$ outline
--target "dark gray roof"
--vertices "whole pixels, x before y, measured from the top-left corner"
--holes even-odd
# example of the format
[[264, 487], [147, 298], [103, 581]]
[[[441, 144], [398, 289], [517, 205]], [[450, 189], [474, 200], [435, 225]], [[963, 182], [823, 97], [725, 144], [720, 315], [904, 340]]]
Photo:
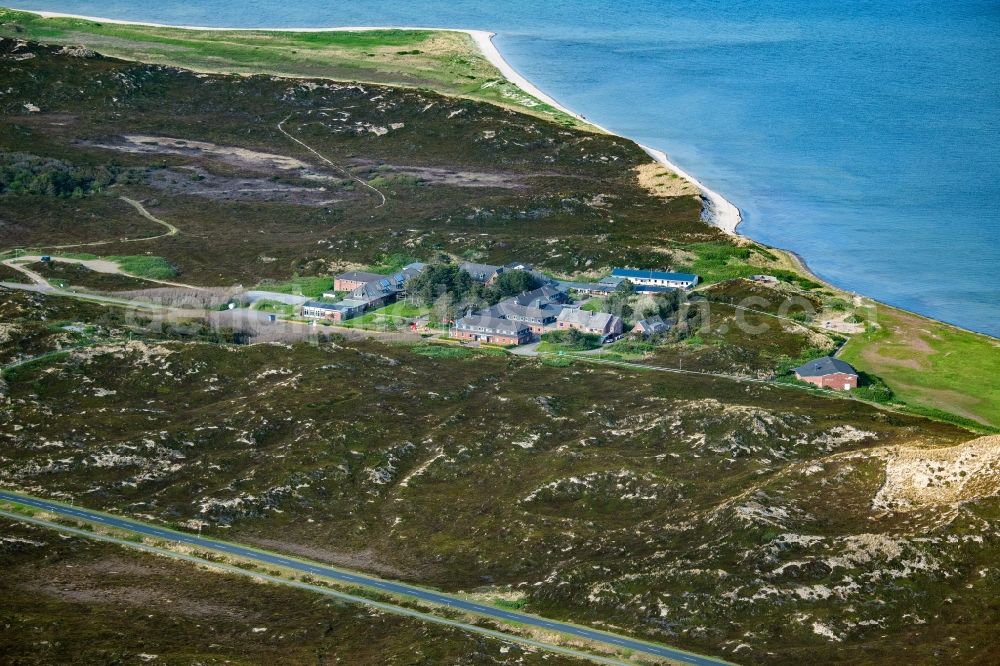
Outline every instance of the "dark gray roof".
[[398, 283], [394, 280], [390, 278], [380, 277], [378, 281], [367, 282], [351, 292], [351, 297], [361, 300], [369, 301], [378, 299], [398, 291]]
[[503, 271], [503, 267], [491, 265], [468, 262], [462, 262], [459, 267], [469, 273], [476, 281], [488, 281], [495, 273]]
[[531, 306], [538, 307], [553, 303], [558, 303], [564, 301], [566, 296], [565, 290], [549, 285], [544, 285], [534, 290], [527, 291], [520, 294], [512, 299], [517, 304], [523, 306]]
[[399, 273], [402, 277], [402, 281], [408, 280], [418, 275], [426, 268], [426, 264], [419, 262], [415, 262], [403, 267]]
[[558, 317], [559, 322], [575, 323], [589, 328], [595, 330], [603, 330], [612, 325], [616, 317], [608, 313], [592, 312], [576, 308], [564, 308]]
[[455, 325], [459, 330], [469, 330], [476, 332], [496, 333], [516, 336], [528, 330], [528, 327], [524, 324], [519, 322], [503, 319], [488, 315], [472, 314], [464, 317], [458, 320]]
[[795, 371], [799, 376], [812, 377], [818, 377], [838, 373], [857, 375], [856, 370], [849, 364], [839, 359], [831, 357], [823, 357], [818, 359], [812, 360], [795, 369]]
[[511, 299], [497, 304], [488, 310], [487, 314], [500, 318], [506, 318], [516, 320], [535, 320], [541, 322], [547, 319], [555, 319], [559, 314], [563, 308], [561, 305], [547, 305], [543, 307], [539, 307], [534, 305], [522, 305]]
[[637, 327], [641, 327], [644, 331], [652, 333], [658, 333], [666, 331], [670, 328], [662, 319], [660, 316], [654, 316], [641, 320], [636, 323]]
[[361, 282], [371, 282], [386, 278], [386, 276], [362, 271], [349, 271], [337, 276], [337, 280], [345, 280]]

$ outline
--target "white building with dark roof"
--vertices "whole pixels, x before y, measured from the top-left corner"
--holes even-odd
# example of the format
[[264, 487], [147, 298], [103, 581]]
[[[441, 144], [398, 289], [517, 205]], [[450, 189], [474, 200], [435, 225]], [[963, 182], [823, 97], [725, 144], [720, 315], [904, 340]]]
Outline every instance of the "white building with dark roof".
[[700, 276], [693, 274], [665, 272], [641, 269], [614, 268], [612, 272], [612, 278], [625, 278], [637, 286], [660, 287], [690, 289], [697, 285]]

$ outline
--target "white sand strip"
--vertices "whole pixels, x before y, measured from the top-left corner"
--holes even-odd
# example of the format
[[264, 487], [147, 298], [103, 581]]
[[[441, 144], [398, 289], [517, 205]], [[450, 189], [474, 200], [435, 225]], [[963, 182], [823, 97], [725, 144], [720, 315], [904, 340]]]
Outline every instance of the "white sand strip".
[[664, 152], [644, 145], [639, 144], [641, 148], [655, 160], [689, 181], [701, 190], [703, 199], [705, 203], [705, 215], [708, 222], [729, 234], [735, 235], [737, 226], [741, 223], [742, 219], [741, 213], [735, 205], [713, 190], [708, 188], [697, 179], [670, 161]]
[[[738, 208], [715, 191], [708, 188], [698, 180], [670, 161], [664, 152], [639, 144], [641, 148], [655, 160], [692, 183], [701, 190], [706, 206], [706, 218], [709, 223], [733, 235], [742, 218]], [[591, 125], [609, 134], [616, 134], [562, 105], [542, 91], [513, 68], [496, 48], [492, 40], [494, 33], [482, 31], [465, 31], [472, 37], [485, 57], [510, 81], [535, 98], [581, 121]]]
[[[373, 26], [306, 28], [239, 28], [174, 25], [112, 19], [56, 12], [24, 10], [48, 18], [72, 18], [110, 24], [210, 31], [314, 32], [392, 30], [422, 30], [465, 33], [469, 35], [487, 60], [501, 72], [505, 78], [528, 94], [560, 111], [609, 134], [617, 134], [592, 122], [581, 115], [562, 105], [525, 78], [506, 61], [493, 42], [494, 33], [489, 31], [406, 26]], [[706, 210], [706, 221], [729, 234], [734, 234], [742, 218], [738, 208], [715, 191], [708, 188], [698, 180], [670, 161], [664, 152], [640, 144], [641, 148], [655, 160], [695, 185], [701, 191]]]

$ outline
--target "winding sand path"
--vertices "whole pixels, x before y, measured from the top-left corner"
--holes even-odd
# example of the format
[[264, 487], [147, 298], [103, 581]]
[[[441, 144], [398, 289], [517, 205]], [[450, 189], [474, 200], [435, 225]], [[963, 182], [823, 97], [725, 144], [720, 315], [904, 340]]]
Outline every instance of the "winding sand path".
[[[359, 32], [381, 30], [417, 30], [460, 33], [468, 35], [485, 58], [508, 80], [526, 93], [552, 107], [608, 134], [619, 135], [591, 121], [561, 104], [536, 86], [523, 76], [507, 62], [492, 41], [496, 33], [480, 30], [411, 26], [351, 26], [308, 28], [267, 27], [253, 28], [216, 27], [183, 25], [171, 25], [151, 22], [131, 21], [57, 12], [34, 11], [44, 18], [74, 18], [112, 24], [184, 29], [215, 32], [230, 31], [303, 32]], [[651, 158], [692, 183], [701, 190], [707, 209], [706, 222], [734, 236], [742, 218], [739, 209], [720, 194], [711, 189], [669, 160], [663, 151], [639, 144]], [[342, 170], [311, 148], [287, 133], [279, 126], [282, 133], [308, 149], [329, 164]], [[366, 187], [375, 188], [361, 181]], [[385, 205], [385, 197], [379, 192]]]
[[283, 128], [284, 123], [290, 119], [294, 113], [292, 113], [278, 123], [277, 128], [283, 135], [305, 148], [333, 168], [348, 177], [375, 193], [381, 199], [380, 203], [374, 208], [381, 208], [386, 204], [387, 199], [383, 192], [349, 171], [345, 168], [333, 162], [301, 140], [293, 136]]
[[52, 250], [99, 246], [118, 243], [137, 242], [154, 240], [179, 234], [180, 230], [171, 224], [154, 216], [138, 201], [125, 196], [121, 196], [118, 198], [136, 209], [139, 214], [151, 221], [161, 225], [168, 230], [164, 233], [146, 237], [111, 239], [80, 243], [45, 246], [38, 246], [32, 249], [43, 249]]
[[120, 199], [135, 208], [140, 215], [153, 222], [164, 226], [168, 231], [158, 235], [148, 237], [133, 239], [124, 239], [119, 242], [130, 242], [147, 241], [176, 235], [180, 233], [179, 229], [173, 225], [152, 215], [139, 201], [120, 195]]
[[[109, 274], [115, 274], [140, 279], [145, 281], [174, 287], [178, 287], [196, 290], [204, 290], [205, 288], [189, 284], [162, 280], [134, 275], [126, 272], [115, 262], [102, 259], [94, 259], [90, 260], [69, 258], [52, 257], [53, 262], [80, 264], [95, 272]], [[41, 275], [23, 265], [25, 263], [41, 261], [42, 255], [23, 255], [18, 257], [7, 259], [0, 263], [23, 274], [38, 286], [56, 291], [62, 291], [55, 288]]]
[[[149, 241], [177, 235], [181, 232], [177, 227], [152, 215], [139, 201], [120, 195], [120, 199], [132, 207], [143, 217], [166, 228], [165, 232], [157, 235], [135, 238], [111, 239], [83, 243], [43, 246], [34, 249], [55, 250], [98, 246], [111, 244]], [[54, 257], [52, 261], [80, 264], [93, 271], [108, 274], [117, 274], [163, 285], [200, 290], [205, 288], [193, 285], [134, 275], [126, 272], [115, 262], [102, 259], [82, 259]], [[40, 261], [43, 255], [20, 255], [2, 261], [1, 264], [21, 273], [31, 280], [42, 291], [61, 291], [50, 285], [43, 276], [22, 264]]]

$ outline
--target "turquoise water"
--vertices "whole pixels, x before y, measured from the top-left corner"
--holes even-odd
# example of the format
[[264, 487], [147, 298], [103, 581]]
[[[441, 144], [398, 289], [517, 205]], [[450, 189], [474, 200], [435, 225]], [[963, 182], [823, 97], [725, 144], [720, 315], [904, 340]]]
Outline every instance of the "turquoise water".
[[250, 27], [314, 27], [340, 25], [415, 25], [488, 29], [499, 33], [496, 44], [512, 64], [552, 96], [596, 122], [668, 153], [672, 159], [736, 204], [744, 213], [742, 232], [762, 242], [797, 251], [819, 275], [842, 286], [927, 315], [1000, 337], [1000, 4], [994, 0], [902, 1], [823, 3], [801, 0], [713, 3], [688, 0], [625, 3], [511, 0], [489, 3], [468, 0], [387, 2], [164, 0], [145, 8], [133, 2], [78, 0], [7, 2], [10, 6], [166, 23]]

